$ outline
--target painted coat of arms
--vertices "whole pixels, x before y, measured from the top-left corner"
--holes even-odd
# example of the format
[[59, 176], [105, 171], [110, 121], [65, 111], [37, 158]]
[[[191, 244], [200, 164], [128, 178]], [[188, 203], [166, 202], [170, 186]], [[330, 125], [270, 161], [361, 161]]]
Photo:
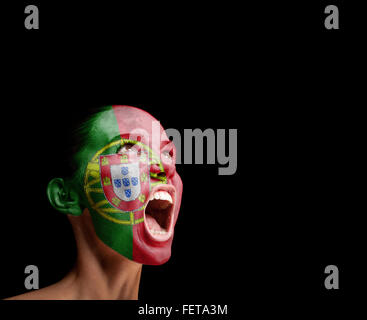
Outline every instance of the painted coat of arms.
[[101, 182], [105, 196], [111, 205], [125, 212], [139, 210], [147, 202], [150, 189], [150, 171], [148, 161], [146, 161], [146, 157], [138, 157], [133, 154], [115, 154], [111, 155], [101, 155], [99, 159], [100, 163], [100, 170]]

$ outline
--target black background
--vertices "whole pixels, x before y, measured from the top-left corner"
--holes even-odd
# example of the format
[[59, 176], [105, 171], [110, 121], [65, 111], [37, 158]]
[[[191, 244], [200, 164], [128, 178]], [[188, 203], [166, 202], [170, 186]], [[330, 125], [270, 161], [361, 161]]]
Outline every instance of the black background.
[[[160, 303], [192, 301], [199, 303], [228, 303], [238, 310], [257, 303], [288, 309], [289, 305], [323, 306], [325, 310], [334, 310], [350, 297], [357, 298], [365, 280], [360, 273], [364, 268], [362, 205], [365, 170], [362, 164], [363, 87], [362, 12], [357, 5], [334, 1], [339, 7], [341, 30], [326, 31], [323, 25], [325, 2], [271, 4], [261, 2], [241, 6], [229, 3], [195, 5], [166, 3], [87, 4], [41, 2], [40, 7], [40, 30], [24, 30], [24, 3], [6, 10], [9, 19], [3, 19], [2, 126], [3, 173], [1, 240], [1, 299], [24, 292], [24, 267], [33, 263], [40, 269], [40, 286], [44, 287], [61, 279], [75, 262], [75, 247], [71, 228], [66, 218], [52, 209], [46, 198], [46, 186], [50, 179], [64, 174], [68, 128], [89, 108], [115, 104], [132, 105], [143, 108], [159, 119], [165, 128], [175, 128], [183, 132], [183, 128], [238, 128], [238, 169], [234, 176], [218, 176], [216, 165], [178, 165], [177, 169], [184, 182], [183, 200], [175, 235], [172, 259], [162, 267], [143, 267], [139, 299]], [[330, 264], [338, 265], [340, 273], [340, 290], [329, 291], [324, 288], [324, 268]]]

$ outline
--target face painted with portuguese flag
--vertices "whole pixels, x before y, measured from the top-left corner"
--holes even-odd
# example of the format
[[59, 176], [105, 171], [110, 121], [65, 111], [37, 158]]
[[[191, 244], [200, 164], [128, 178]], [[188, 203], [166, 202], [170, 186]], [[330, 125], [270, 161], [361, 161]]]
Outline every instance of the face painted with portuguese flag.
[[88, 141], [76, 155], [75, 160], [79, 165], [79, 176], [82, 181], [84, 192], [82, 196], [83, 202], [90, 212], [97, 236], [108, 246], [127, 258], [143, 264], [157, 265], [165, 262], [170, 258], [174, 227], [178, 216], [182, 192], [182, 182], [175, 168], [175, 161], [176, 151], [173, 143], [169, 140], [159, 122], [148, 113], [135, 107], [123, 106], [113, 106], [96, 115], [88, 129]]

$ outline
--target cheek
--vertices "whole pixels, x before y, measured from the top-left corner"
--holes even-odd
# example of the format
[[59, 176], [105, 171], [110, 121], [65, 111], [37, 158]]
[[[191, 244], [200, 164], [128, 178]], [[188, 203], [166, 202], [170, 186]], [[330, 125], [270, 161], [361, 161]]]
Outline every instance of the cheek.
[[168, 159], [161, 159], [163, 167], [165, 171], [167, 178], [172, 179], [176, 175], [178, 175], [176, 171], [175, 162], [172, 161]]
[[176, 191], [176, 199], [175, 215], [175, 220], [177, 220], [181, 204], [183, 187], [183, 184], [181, 179], [177, 172], [175, 172], [175, 173], [172, 178], [171, 177], [170, 184], [171, 184], [175, 187]]

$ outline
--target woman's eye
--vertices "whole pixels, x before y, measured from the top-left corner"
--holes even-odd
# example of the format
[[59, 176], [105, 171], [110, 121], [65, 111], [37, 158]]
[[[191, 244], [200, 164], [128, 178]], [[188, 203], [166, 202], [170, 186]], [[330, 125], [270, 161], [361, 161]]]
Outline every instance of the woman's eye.
[[164, 150], [163, 155], [166, 159], [172, 159], [172, 157], [171, 152], [167, 151], [165, 151]]
[[137, 152], [136, 151], [136, 149], [135, 151], [133, 147], [134, 145], [132, 144], [125, 144], [121, 146], [117, 151], [117, 153], [121, 154], [133, 151]]

